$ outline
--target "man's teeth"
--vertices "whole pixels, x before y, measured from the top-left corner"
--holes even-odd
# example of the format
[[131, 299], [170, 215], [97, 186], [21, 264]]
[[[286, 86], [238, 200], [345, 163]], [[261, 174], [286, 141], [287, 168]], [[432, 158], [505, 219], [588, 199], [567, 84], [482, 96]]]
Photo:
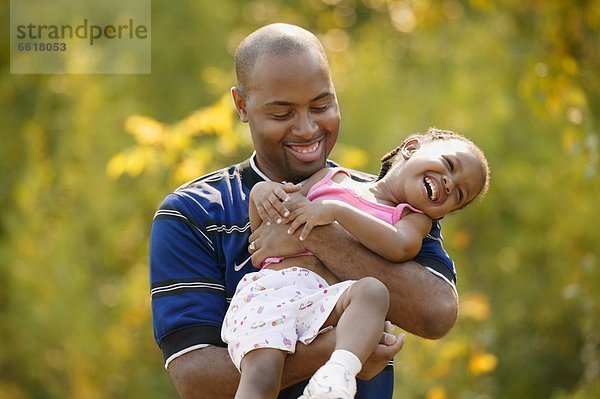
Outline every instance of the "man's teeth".
[[437, 200], [438, 196], [438, 192], [437, 185], [435, 185], [432, 179], [428, 177], [425, 177], [424, 180], [426, 189], [429, 196], [430, 200], [435, 201]]
[[293, 146], [293, 149], [296, 151], [304, 154], [305, 153], [310, 153], [316, 151], [319, 145], [319, 142], [316, 142], [310, 146]]

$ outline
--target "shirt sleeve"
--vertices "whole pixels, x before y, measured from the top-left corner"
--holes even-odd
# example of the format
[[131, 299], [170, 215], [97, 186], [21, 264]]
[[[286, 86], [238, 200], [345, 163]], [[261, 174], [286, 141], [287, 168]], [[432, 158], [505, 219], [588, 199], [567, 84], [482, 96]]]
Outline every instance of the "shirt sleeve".
[[186, 199], [172, 193], [163, 203], [154, 218], [150, 241], [150, 268], [151, 298], [154, 334], [156, 340], [162, 351], [166, 361], [179, 353], [183, 353], [191, 348], [209, 345], [225, 346], [220, 338], [221, 325], [227, 306], [225, 295], [224, 273], [219, 265], [213, 244], [203, 226], [198, 221], [202, 215], [192, 214], [192, 207], [187, 206]]
[[423, 241], [421, 249], [415, 258], [416, 261], [424, 266], [430, 271], [446, 281], [455, 288], [456, 282], [456, 271], [452, 260], [444, 249], [443, 246], [443, 241], [441, 233], [441, 226], [439, 222], [434, 221], [430, 232]]

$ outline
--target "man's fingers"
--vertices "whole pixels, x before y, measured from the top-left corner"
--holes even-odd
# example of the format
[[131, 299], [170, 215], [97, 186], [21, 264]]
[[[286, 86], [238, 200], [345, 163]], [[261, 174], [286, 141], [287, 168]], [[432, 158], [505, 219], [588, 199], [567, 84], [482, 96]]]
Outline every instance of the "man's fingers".
[[380, 342], [380, 344], [387, 345], [385, 346], [390, 346], [396, 343], [397, 339], [396, 335], [385, 332], [382, 335]]
[[405, 342], [405, 337], [407, 336], [403, 333], [402, 333], [397, 336], [396, 337], [396, 341], [395, 346], [398, 347], [398, 352], [401, 350]]
[[[284, 189], [286, 193], [293, 193], [301, 190], [302, 188], [302, 184], [298, 183], [297, 184], [289, 183], [285, 183], [283, 186], [283, 191]], [[287, 197], [285, 201], [289, 200], [289, 197]]]
[[386, 320], [384, 325], [384, 329], [380, 342], [380, 344], [390, 346], [395, 344], [398, 338], [398, 337], [395, 332], [395, 327], [390, 321]]
[[395, 330], [395, 326], [388, 320], [386, 320], [384, 324], [384, 332], [391, 334], [394, 334]]

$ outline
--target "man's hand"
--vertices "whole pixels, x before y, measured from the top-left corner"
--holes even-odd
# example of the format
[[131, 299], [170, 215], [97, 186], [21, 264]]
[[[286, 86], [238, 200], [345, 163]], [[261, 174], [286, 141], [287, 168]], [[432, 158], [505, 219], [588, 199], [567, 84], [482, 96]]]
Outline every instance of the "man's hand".
[[254, 244], [249, 247], [249, 251], [252, 256], [252, 263], [256, 266], [261, 264], [268, 257], [280, 256], [284, 257], [306, 252], [304, 248], [296, 237], [287, 233], [288, 225], [274, 223], [269, 225], [263, 223], [257, 229], [253, 231], [249, 238], [249, 243]]
[[397, 336], [394, 331], [394, 325], [390, 322], [386, 320], [383, 334], [380, 342], [373, 352], [364, 364], [360, 372], [357, 377], [363, 380], [370, 380], [383, 370], [391, 359], [401, 350], [404, 344], [404, 334], [400, 333]]

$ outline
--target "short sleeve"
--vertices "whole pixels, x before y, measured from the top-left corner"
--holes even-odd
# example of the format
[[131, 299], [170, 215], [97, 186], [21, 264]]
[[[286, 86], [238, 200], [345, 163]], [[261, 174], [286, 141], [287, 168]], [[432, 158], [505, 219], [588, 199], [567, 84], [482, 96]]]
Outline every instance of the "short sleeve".
[[227, 306], [223, 271], [219, 266], [213, 245], [202, 225], [191, 216], [191, 209], [181, 197], [171, 194], [165, 201], [157, 212], [153, 222], [150, 243], [150, 264], [151, 298], [154, 335], [166, 359], [174, 354], [194, 345], [207, 344], [223, 346], [220, 336], [220, 328]]
[[456, 273], [454, 263], [443, 247], [443, 241], [441, 233], [441, 226], [439, 221], [434, 221], [430, 232], [423, 241], [421, 249], [415, 258], [416, 261], [424, 266], [430, 271], [446, 281], [454, 287], [456, 283]]

